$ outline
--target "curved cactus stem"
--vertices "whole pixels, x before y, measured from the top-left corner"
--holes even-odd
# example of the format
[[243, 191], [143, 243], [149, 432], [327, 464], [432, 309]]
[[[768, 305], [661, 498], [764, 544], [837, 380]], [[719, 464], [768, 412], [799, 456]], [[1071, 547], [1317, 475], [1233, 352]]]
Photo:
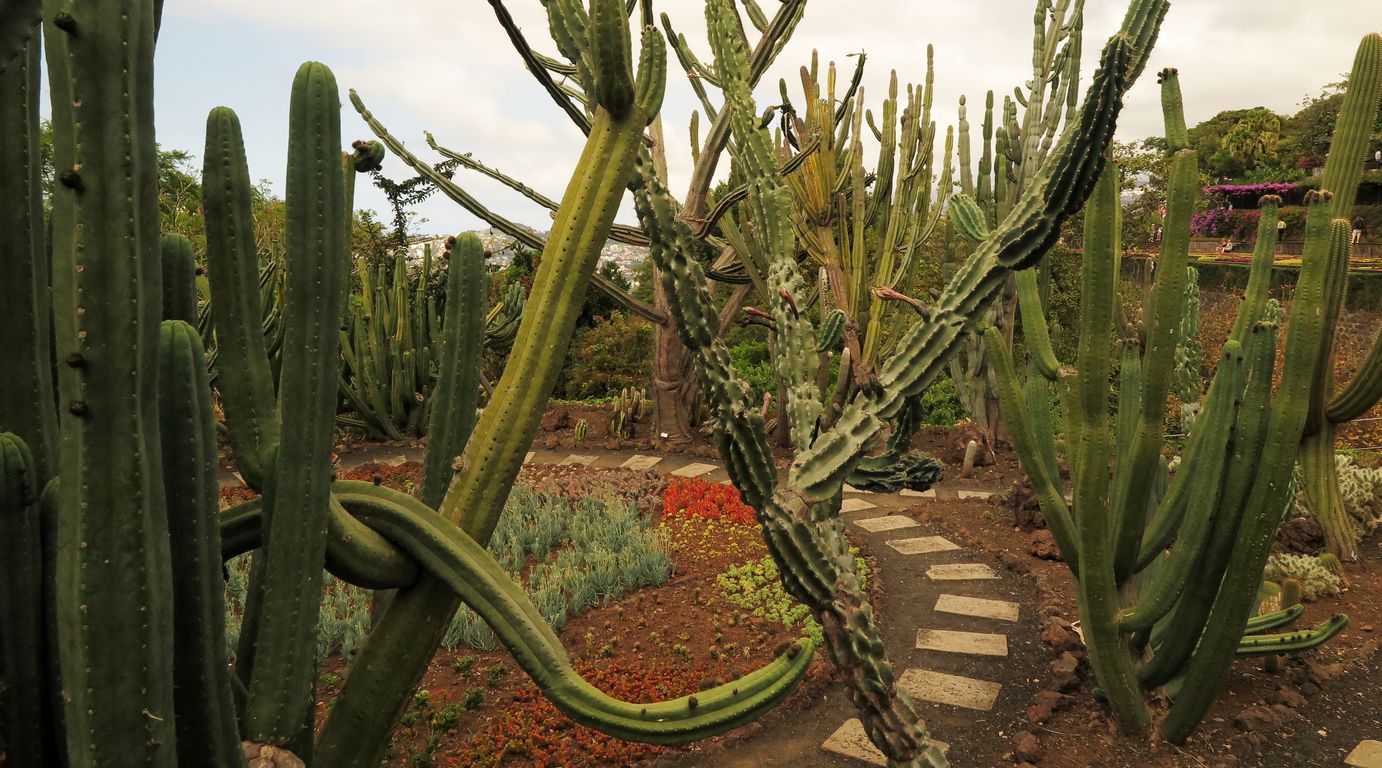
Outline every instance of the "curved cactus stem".
[[1260, 633], [1272, 629], [1292, 624], [1303, 614], [1304, 608], [1300, 603], [1293, 603], [1287, 608], [1267, 614], [1251, 617], [1244, 629], [1244, 636]]
[[404, 494], [366, 483], [344, 481], [334, 484], [339, 500], [352, 514], [399, 543], [433, 575], [442, 580], [493, 628], [517, 661], [550, 700], [575, 721], [621, 738], [660, 744], [677, 744], [704, 738], [748, 722], [779, 703], [803, 677], [815, 647], [807, 640], [769, 665], [738, 680], [690, 696], [653, 704], [637, 704], [615, 700], [582, 680], [571, 666], [558, 639], [522, 590], [488, 552], [425, 505]]
[[1296, 631], [1276, 634], [1245, 637], [1240, 641], [1236, 650], [1236, 656], [1243, 657], [1299, 652], [1316, 647], [1333, 638], [1349, 624], [1349, 617], [1345, 614], [1340, 614], [1308, 630]]
[[1056, 381], [1061, 365], [1051, 344], [1043, 303], [1040, 296], [1036, 267], [1015, 272], [1022, 322], [1023, 336], [1036, 371], [1049, 381]]

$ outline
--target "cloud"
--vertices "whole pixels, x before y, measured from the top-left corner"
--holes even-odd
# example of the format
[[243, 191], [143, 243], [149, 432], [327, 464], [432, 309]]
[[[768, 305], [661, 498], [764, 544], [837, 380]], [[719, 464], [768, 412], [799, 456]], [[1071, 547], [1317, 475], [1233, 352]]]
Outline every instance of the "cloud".
[[[442, 144], [474, 154], [555, 198], [561, 194], [580, 149], [581, 136], [528, 75], [487, 6], [474, 0], [414, 0], [385, 4], [360, 0], [340, 0], [329, 5], [312, 0], [185, 0], [167, 5], [166, 34], [175, 34], [179, 23], [222, 19], [280, 46], [284, 40], [302, 40], [327, 51], [343, 87], [356, 87], [373, 112], [418, 154], [436, 160], [423, 141], [423, 130], [431, 130]], [[935, 45], [936, 117], [942, 131], [955, 120], [955, 106], [961, 93], [978, 105], [989, 88], [1003, 95], [1029, 76], [1033, 20], [1030, 0], [973, 0], [967, 3], [920, 2], [916, 0], [811, 0], [798, 30], [757, 93], [762, 104], [777, 100], [777, 79], [785, 78], [793, 98], [801, 98], [797, 70], [817, 50], [822, 60], [842, 62], [842, 81], [852, 65], [846, 55], [863, 50], [869, 55], [864, 88], [874, 106], [886, 92], [889, 71], [896, 69], [903, 84], [924, 78], [927, 43]], [[1380, 21], [1372, 2], [1350, 0], [1317, 4], [1304, 13], [1297, 0], [1178, 0], [1172, 7], [1148, 69], [1180, 68], [1189, 121], [1198, 122], [1224, 109], [1263, 105], [1286, 113], [1349, 67], [1361, 30]], [[686, 122], [697, 103], [681, 74], [672, 72], [664, 115], [674, 190], [684, 189], [691, 164]], [[1129, 97], [1120, 125], [1120, 139], [1137, 138], [1161, 133], [1160, 105], [1152, 77], [1146, 77]], [[1088, 0], [1085, 29], [1086, 84], [1101, 43], [1120, 23], [1126, 2]], [[668, 13], [704, 60], [708, 58], [701, 0], [667, 0], [656, 7]], [[490, 182], [466, 180], [493, 207], [530, 222], [544, 217], [540, 209]], [[540, 2], [509, 0], [508, 7], [534, 46], [554, 54]], [[421, 207], [431, 229], [448, 230], [474, 225], [448, 202], [435, 199]], [[197, 87], [216, 92], [219, 79], [237, 76], [221, 68], [197, 73]], [[347, 109], [346, 131], [367, 130]], [[361, 204], [382, 205], [382, 200], [366, 189]], [[407, 172], [395, 159], [385, 169], [394, 176]], [[234, 40], [237, 48], [254, 51], [256, 40]], [[203, 40], [210, 49], [225, 41]], [[777, 3], [761, 2], [770, 13]]]

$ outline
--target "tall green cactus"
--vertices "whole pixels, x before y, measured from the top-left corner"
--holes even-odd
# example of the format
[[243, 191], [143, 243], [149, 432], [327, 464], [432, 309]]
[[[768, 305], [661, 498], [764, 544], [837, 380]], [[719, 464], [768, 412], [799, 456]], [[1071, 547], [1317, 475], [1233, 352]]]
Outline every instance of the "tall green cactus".
[[[1263, 318], [1273, 249], [1258, 248], [1247, 293], [1175, 475], [1163, 495], [1148, 494], [1166, 475], [1161, 455], [1165, 403], [1170, 390], [1187, 280], [1189, 218], [1199, 180], [1193, 150], [1181, 149], [1174, 154], [1168, 191], [1167, 224], [1155, 283], [1147, 302], [1145, 338], [1124, 339], [1117, 414], [1108, 415], [1109, 381], [1114, 369], [1115, 283], [1120, 255], [1117, 168], [1107, 169], [1087, 211], [1077, 360], [1044, 374], [1061, 391], [1074, 500], [1067, 506], [1049, 437], [1054, 432], [1049, 409], [1030, 409], [999, 331], [990, 328], [984, 337], [997, 368], [1002, 406], [1014, 442], [1066, 561], [1072, 564], [1091, 665], [1121, 730], [1140, 735], [1151, 726], [1143, 690], [1164, 686], [1174, 702], [1160, 729], [1171, 742], [1184, 742], [1203, 717], [1237, 650], [1249, 654], [1309, 648], [1331, 638], [1348, 620], [1343, 616], [1307, 632], [1244, 639], [1259, 587], [1263, 564], [1288, 502], [1291, 464], [1305, 424], [1309, 386], [1326, 360], [1318, 352], [1334, 321], [1323, 309], [1346, 271], [1346, 224], [1331, 219], [1332, 193], [1311, 193], [1306, 256], [1292, 312], [1283, 378], [1274, 398], [1272, 392], [1277, 327]], [[1184, 132], [1178, 77], [1173, 69], [1160, 74], [1170, 137]], [[1263, 198], [1263, 230], [1274, 230], [1279, 199]]]
[[[1343, 504], [1334, 458], [1337, 427], [1365, 414], [1382, 398], [1382, 333], [1377, 338], [1361, 369], [1342, 391], [1336, 393], [1332, 370], [1327, 364], [1333, 341], [1332, 329], [1319, 352], [1325, 360], [1312, 384], [1310, 415], [1300, 453], [1306, 507], [1321, 523], [1329, 552], [1344, 560], [1357, 560], [1362, 533]], [[1372, 34], [1364, 38], [1358, 49], [1345, 98], [1340, 110], [1322, 185], [1336, 194], [1332, 212], [1335, 217], [1348, 218], [1354, 204], [1370, 137], [1382, 100], [1382, 35]], [[1334, 318], [1343, 305], [1347, 288], [1346, 279], [1329, 294], [1325, 311]]]

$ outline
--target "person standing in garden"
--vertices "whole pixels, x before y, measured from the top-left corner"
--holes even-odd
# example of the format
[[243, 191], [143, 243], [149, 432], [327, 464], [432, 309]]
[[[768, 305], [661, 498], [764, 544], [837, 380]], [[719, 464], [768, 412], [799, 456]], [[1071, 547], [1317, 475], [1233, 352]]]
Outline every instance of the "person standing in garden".
[[1366, 223], [1362, 216], [1356, 216], [1352, 222], [1352, 239], [1351, 241], [1354, 245], [1360, 243], [1363, 234], [1363, 230]]

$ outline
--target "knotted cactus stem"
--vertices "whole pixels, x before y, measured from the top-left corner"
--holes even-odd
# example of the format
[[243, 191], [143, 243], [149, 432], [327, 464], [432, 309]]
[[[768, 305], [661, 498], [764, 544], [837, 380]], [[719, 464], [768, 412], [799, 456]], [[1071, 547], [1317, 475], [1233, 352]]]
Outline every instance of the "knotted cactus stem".
[[26, 443], [14, 433], [0, 433], [0, 523], [5, 533], [0, 551], [3, 577], [0, 583], [0, 666], [5, 672], [6, 687], [0, 697], [0, 733], [6, 745], [7, 762], [18, 768], [40, 768], [57, 763], [60, 752], [50, 697], [57, 698], [54, 682], [47, 678], [50, 641], [44, 606], [47, 591], [44, 577], [42, 535], [44, 510], [40, 507], [37, 466]]
[[280, 439], [274, 385], [265, 342], [259, 268], [251, 212], [251, 184], [239, 120], [231, 109], [218, 106], [208, 114], [203, 174], [203, 202], [206, 223], [208, 279], [213, 297], [211, 320], [217, 337], [216, 370], [232, 374], [216, 376], [216, 385], [224, 406], [227, 430], [237, 467], [249, 488], [261, 490], [264, 473], [262, 451]]
[[221, 574], [216, 441], [208, 377], [200, 338], [192, 326], [178, 319], [163, 322], [160, 337], [159, 414], [164, 462], [163, 483], [169, 506], [169, 533], [173, 572], [173, 623], [174, 700], [180, 716], [176, 719], [178, 764], [226, 768], [241, 766], [241, 750], [232, 697], [230, 673], [226, 663], [224, 587]]
[[[0, 326], [0, 357], [6, 361], [5, 375], [0, 376], [0, 424], [26, 442], [32, 450], [37, 478], [44, 479], [56, 473], [57, 445], [57, 412], [53, 400], [47, 254], [43, 218], [39, 138], [40, 49], [36, 41], [29, 44], [7, 70], [0, 58], [0, 200], [6, 201], [0, 208], [0, 305], [14, 314]], [[0, 23], [17, 23], [20, 15]]]
[[[57, 359], [70, 362], [59, 367], [61, 448], [56, 602], [69, 768], [128, 764], [164, 768], [176, 766], [172, 680], [172, 604], [167, 525], [162, 484], [156, 400], [159, 300], [157, 178], [152, 103], [155, 9], [151, 0], [50, 5], [44, 36], [51, 91], [55, 165], [64, 183], [55, 186], [53, 205], [53, 300]], [[59, 9], [72, 24], [56, 22]]]
[[184, 235], [163, 235], [160, 242], [160, 253], [162, 264], [162, 283], [163, 291], [162, 304], [164, 320], [181, 320], [195, 326], [198, 314], [196, 283], [196, 264], [192, 244]]
[[[482, 545], [488, 542], [561, 367], [577, 314], [642, 143], [642, 131], [660, 108], [666, 66], [664, 42], [656, 29], [644, 28], [638, 76], [616, 77], [611, 82], [632, 83], [633, 96], [619, 117], [598, 101], [584, 151], [562, 201], [506, 368], [466, 447], [462, 460], [463, 469], [446, 494], [439, 511]], [[334, 766], [375, 767], [382, 757], [384, 747], [454, 612], [454, 595], [445, 583], [427, 577], [398, 593], [365, 645], [318, 742], [318, 760]], [[617, 51], [590, 61], [593, 67], [628, 66], [628, 58]], [[388, 148], [406, 160], [410, 155], [371, 122]], [[597, 15], [602, 24], [627, 24], [614, 13], [602, 9]], [[583, 12], [572, 14], [574, 24], [582, 23]], [[611, 105], [618, 107], [625, 99], [615, 94]], [[356, 95], [351, 95], [357, 109], [364, 110]], [[620, 0], [594, 0], [620, 6]], [[608, 29], [588, 33], [609, 36]]]
[[281, 432], [293, 438], [279, 443], [273, 480], [266, 489], [267, 527], [259, 629], [245, 717], [245, 738], [256, 743], [286, 745], [298, 735], [311, 699], [316, 644], [312, 631], [318, 618], [328, 516], [331, 451], [340, 362], [338, 346], [322, 340], [337, 340], [348, 255], [344, 185], [340, 164], [340, 103], [333, 74], [323, 65], [310, 61], [299, 69], [292, 88], [286, 205], [287, 294], [279, 405]]

